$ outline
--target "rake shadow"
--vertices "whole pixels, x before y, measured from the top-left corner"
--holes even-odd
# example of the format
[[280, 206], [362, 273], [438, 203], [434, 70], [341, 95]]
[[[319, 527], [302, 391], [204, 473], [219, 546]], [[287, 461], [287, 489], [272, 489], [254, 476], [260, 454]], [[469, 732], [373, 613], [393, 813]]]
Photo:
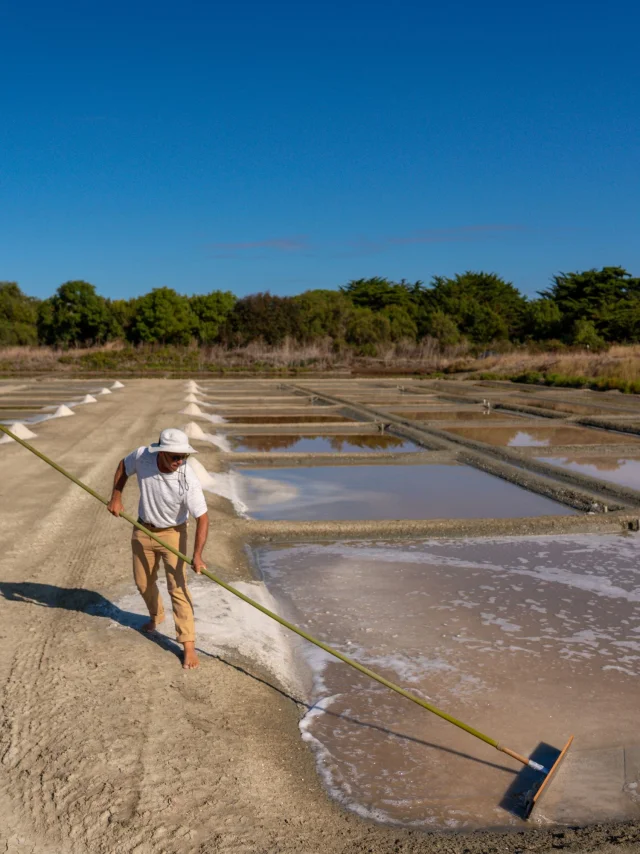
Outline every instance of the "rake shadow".
[[[0, 593], [7, 601], [78, 612], [111, 620], [126, 628], [131, 628], [141, 633], [145, 639], [181, 658], [181, 648], [177, 643], [158, 633], [142, 633], [140, 628], [149, 618], [137, 613], [123, 610], [98, 592], [82, 588], [64, 588], [53, 585], [33, 582], [10, 582], [0, 581]], [[536, 773], [526, 769], [518, 773], [510, 767], [489, 761], [443, 745], [427, 741], [346, 715], [324, 710], [324, 713], [351, 724], [376, 731], [438, 751], [465, 758], [471, 762], [517, 775], [505, 794], [500, 806], [518, 817], [524, 817], [525, 810], [522, 793], [530, 789]], [[309, 712], [315, 706], [290, 694], [268, 680], [221, 656], [199, 649], [200, 653], [219, 662], [241, 674], [264, 685]], [[543, 763], [549, 758], [549, 750], [555, 751], [547, 745], [541, 745], [531, 757]], [[537, 756], [542, 747], [548, 748], [542, 759]], [[552, 762], [558, 756], [556, 750]]]

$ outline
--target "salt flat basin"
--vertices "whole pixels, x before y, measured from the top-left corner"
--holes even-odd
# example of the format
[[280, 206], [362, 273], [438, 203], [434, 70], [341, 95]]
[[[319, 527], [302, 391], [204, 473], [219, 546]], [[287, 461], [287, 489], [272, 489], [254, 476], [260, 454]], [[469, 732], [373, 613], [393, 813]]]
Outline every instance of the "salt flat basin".
[[256, 519], [307, 520], [469, 518], [506, 518], [551, 515], [569, 515], [575, 512], [570, 508], [473, 468], [455, 465], [379, 466], [358, 465], [351, 467], [310, 467], [267, 469], [236, 469], [238, 493], [250, 517]]
[[[577, 752], [637, 743], [637, 687], [640, 674], [640, 542], [635, 534], [488, 539], [428, 540], [398, 542], [312, 544], [259, 548], [254, 554], [263, 579], [287, 616], [338, 650], [518, 751], [529, 753], [542, 741], [560, 747], [573, 732]], [[346, 807], [371, 818], [419, 827], [456, 829], [520, 824], [517, 797], [508, 793], [519, 767], [502, 754], [377, 684], [309, 644], [304, 643], [311, 675], [310, 708], [301, 723], [301, 733], [313, 752], [325, 787]], [[568, 823], [639, 817], [631, 781], [626, 791], [602, 792], [599, 807], [577, 805]], [[550, 798], [543, 800], [532, 820], [544, 824], [557, 819]], [[564, 786], [560, 774], [552, 786]]]
[[618, 458], [614, 456], [588, 457], [538, 457], [542, 461], [564, 469], [635, 489], [640, 491], [640, 459], [626, 458]]
[[497, 446], [524, 447], [541, 447], [558, 445], [617, 444], [633, 444], [635, 440], [628, 435], [624, 435], [609, 431], [599, 431], [576, 427], [554, 426], [518, 426], [512, 427], [496, 427], [492, 428], [470, 427], [446, 427], [448, 432], [473, 440]]
[[362, 453], [422, 451], [422, 448], [409, 441], [385, 433], [361, 434], [344, 434], [315, 436], [311, 435], [266, 435], [226, 436], [234, 452], [266, 452], [270, 451], [296, 453]]
[[497, 419], [504, 421], [512, 418], [517, 421], [518, 416], [514, 413], [509, 413], [494, 410], [487, 412], [474, 408], [475, 409], [462, 410], [458, 409], [444, 410], [436, 409], [432, 411], [426, 409], [410, 411], [394, 411], [393, 414], [406, 418], [421, 421], [443, 420], [478, 421], [491, 421]]
[[[236, 411], [231, 414], [224, 414], [225, 421], [232, 423], [255, 424], [283, 424], [306, 423], [325, 423], [352, 422], [353, 419], [337, 414], [313, 415], [300, 414], [274, 415], [269, 414], [253, 415], [238, 414]], [[304, 408], [304, 412], [308, 412], [308, 408]]]
[[[616, 414], [619, 410], [615, 408], [598, 407], [597, 404], [581, 403], [570, 403], [547, 400], [520, 398], [511, 398], [510, 401], [516, 404], [520, 404], [542, 409], [546, 409], [573, 414], [582, 414], [586, 415], [597, 414]], [[624, 414], [624, 410], [620, 407], [620, 414]], [[633, 409], [629, 409], [629, 414], [633, 415]]]

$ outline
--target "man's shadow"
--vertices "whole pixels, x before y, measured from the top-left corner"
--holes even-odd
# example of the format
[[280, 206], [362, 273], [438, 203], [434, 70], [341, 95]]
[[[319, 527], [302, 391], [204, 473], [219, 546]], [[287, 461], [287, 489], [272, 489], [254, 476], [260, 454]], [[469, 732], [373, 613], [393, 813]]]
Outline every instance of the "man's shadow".
[[62, 588], [54, 585], [32, 582], [12, 582], [0, 581], [0, 593], [6, 600], [43, 607], [60, 609], [84, 613], [108, 619], [124, 627], [133, 629], [141, 633], [144, 638], [181, 658], [182, 652], [180, 645], [169, 638], [156, 632], [150, 633], [142, 632], [142, 627], [150, 618], [142, 614], [123, 610], [98, 592], [82, 588]]
[[[63, 588], [52, 585], [33, 582], [10, 582], [0, 581], [0, 594], [9, 601], [79, 612], [105, 618], [125, 627], [140, 631], [144, 638], [181, 658], [181, 647], [169, 638], [157, 632], [143, 633], [140, 628], [148, 621], [148, 616], [123, 610], [98, 592], [82, 588]], [[423, 747], [466, 759], [471, 762], [509, 773], [519, 779], [519, 773], [511, 767], [489, 761], [438, 743], [434, 743], [347, 715], [333, 712], [329, 709], [323, 709], [323, 713], [348, 723], [419, 745]], [[247, 677], [259, 682], [307, 711], [312, 711], [314, 705], [292, 695], [273, 684], [267, 679], [250, 672], [239, 664], [228, 661], [223, 657], [198, 649], [201, 654], [217, 660]], [[514, 780], [500, 806], [520, 817], [522, 813], [519, 782]]]

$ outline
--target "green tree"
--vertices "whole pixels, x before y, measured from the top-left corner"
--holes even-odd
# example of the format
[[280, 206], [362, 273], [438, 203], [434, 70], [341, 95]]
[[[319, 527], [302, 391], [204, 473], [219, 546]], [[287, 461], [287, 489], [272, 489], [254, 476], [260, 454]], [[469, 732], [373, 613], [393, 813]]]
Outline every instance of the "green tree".
[[133, 318], [129, 330], [129, 339], [135, 343], [189, 344], [197, 325], [197, 319], [191, 310], [188, 297], [179, 294], [173, 289], [166, 287], [160, 287], [141, 297], [135, 302]]
[[25, 295], [15, 282], [0, 282], [0, 346], [25, 345], [34, 345], [38, 344], [37, 326], [38, 300]]
[[300, 324], [300, 308], [295, 298], [274, 296], [267, 292], [250, 295], [238, 300], [229, 316], [223, 335], [226, 341], [237, 346], [243, 346], [251, 342], [260, 340], [269, 345], [274, 346], [281, 344], [288, 338], [299, 339], [301, 335]]
[[307, 291], [293, 298], [299, 309], [299, 340], [305, 343], [320, 339], [329, 337], [338, 342], [346, 340], [346, 332], [350, 317], [354, 310], [353, 302], [343, 293], [338, 291], [319, 289]]
[[558, 338], [561, 333], [562, 316], [559, 306], [553, 299], [541, 298], [527, 303], [524, 316], [523, 331], [526, 337], [544, 341]]
[[606, 342], [597, 332], [593, 321], [582, 318], [575, 321], [572, 333], [572, 344], [596, 351], [603, 350], [606, 346]]
[[377, 312], [394, 305], [403, 307], [410, 315], [414, 314], [420, 295], [424, 289], [421, 282], [409, 283], [403, 280], [397, 283], [382, 277], [373, 277], [364, 279], [352, 280], [340, 289], [356, 306], [368, 308]]
[[424, 334], [436, 339], [442, 347], [452, 346], [461, 342], [462, 336], [458, 327], [452, 318], [440, 311], [436, 310], [429, 314], [423, 326]]
[[89, 283], [80, 280], [66, 282], [58, 288], [53, 297], [41, 304], [38, 314], [38, 337], [43, 342], [55, 346], [88, 345], [101, 344], [109, 340], [119, 337], [122, 333], [107, 301], [95, 292], [95, 287]]
[[616, 333], [620, 334], [625, 325], [620, 323], [620, 306], [624, 304], [625, 310], [634, 314], [640, 301], [640, 279], [632, 277], [626, 270], [620, 267], [605, 267], [600, 270], [593, 269], [581, 272], [561, 273], [555, 276], [551, 288], [541, 292], [540, 296], [553, 300], [557, 305], [561, 314], [561, 327], [564, 335], [571, 337], [577, 320], [588, 320], [592, 322], [598, 334], [606, 340], [613, 340]]
[[462, 333], [476, 343], [488, 343], [495, 339], [517, 338], [521, 333], [526, 301], [513, 284], [492, 273], [476, 272], [469, 271], [451, 278], [437, 276], [432, 280], [430, 294], [430, 307], [451, 317]]
[[382, 310], [381, 315], [387, 318], [389, 322], [389, 336], [392, 341], [398, 341], [407, 339], [415, 341], [417, 333], [417, 323], [406, 308], [400, 305], [390, 305]]
[[190, 305], [192, 313], [197, 318], [196, 335], [201, 344], [212, 344], [218, 340], [221, 330], [232, 311], [237, 299], [231, 291], [214, 291], [207, 294], [195, 295], [190, 298]]
[[124, 338], [130, 338], [129, 331], [135, 316], [138, 298], [133, 298], [129, 299], [107, 300], [116, 322], [123, 332]]
[[346, 342], [356, 346], [362, 355], [376, 355], [376, 344], [390, 340], [391, 326], [389, 319], [382, 312], [375, 312], [368, 308], [355, 307], [349, 318], [346, 331]]

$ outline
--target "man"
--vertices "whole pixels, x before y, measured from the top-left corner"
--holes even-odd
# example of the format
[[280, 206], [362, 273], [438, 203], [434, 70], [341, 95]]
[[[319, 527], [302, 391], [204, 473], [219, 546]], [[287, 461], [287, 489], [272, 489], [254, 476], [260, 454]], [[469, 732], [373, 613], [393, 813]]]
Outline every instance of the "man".
[[[188, 455], [198, 453], [189, 444], [188, 436], [181, 430], [170, 428], [162, 431], [158, 443], [140, 447], [121, 460], [115, 472], [113, 489], [108, 509], [115, 517], [123, 511], [122, 493], [129, 477], [136, 473], [140, 490], [138, 521], [168, 544], [184, 554], [187, 548], [187, 522], [189, 513], [197, 519], [192, 567], [198, 575], [206, 568], [201, 557], [207, 539], [209, 522], [206, 503], [200, 482], [186, 463]], [[157, 584], [157, 576], [161, 559], [164, 565], [175, 622], [177, 641], [184, 646], [183, 669], [195, 669], [199, 664], [195, 649], [195, 628], [192, 602], [187, 584], [185, 563], [146, 534], [134, 527], [132, 541], [134, 580], [149, 610], [150, 620], [143, 627], [143, 631], [152, 632], [164, 619], [164, 610]]]

